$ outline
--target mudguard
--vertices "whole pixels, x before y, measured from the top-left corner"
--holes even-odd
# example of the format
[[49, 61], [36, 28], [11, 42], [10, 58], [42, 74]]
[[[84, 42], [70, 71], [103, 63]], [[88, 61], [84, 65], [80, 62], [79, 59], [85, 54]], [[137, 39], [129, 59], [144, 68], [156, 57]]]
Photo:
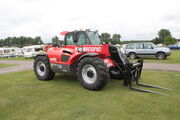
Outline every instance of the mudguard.
[[41, 53], [37, 55], [34, 57], [34, 61], [36, 58], [36, 57], [41, 56], [47, 56], [48, 57], [46, 53]]

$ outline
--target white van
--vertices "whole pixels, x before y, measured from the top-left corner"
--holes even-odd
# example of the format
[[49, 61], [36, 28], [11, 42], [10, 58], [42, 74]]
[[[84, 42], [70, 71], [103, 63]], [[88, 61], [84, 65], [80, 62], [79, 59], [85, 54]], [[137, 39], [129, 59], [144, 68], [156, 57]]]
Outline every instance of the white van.
[[34, 57], [40, 53], [44, 51], [44, 45], [34, 45], [32, 46], [26, 46], [21, 49], [23, 49], [24, 57], [26, 58], [30, 58]]

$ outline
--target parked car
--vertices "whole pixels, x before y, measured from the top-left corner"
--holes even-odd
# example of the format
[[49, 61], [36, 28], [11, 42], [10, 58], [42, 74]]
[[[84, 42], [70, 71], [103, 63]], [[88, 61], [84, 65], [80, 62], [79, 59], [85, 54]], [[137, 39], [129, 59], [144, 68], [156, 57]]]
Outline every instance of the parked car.
[[180, 46], [176, 45], [171, 45], [167, 46], [169, 49], [175, 50], [179, 50], [180, 48]]
[[146, 43], [131, 43], [127, 44], [125, 48], [122, 52], [124, 52], [126, 56], [127, 55], [130, 59], [134, 59], [138, 57], [156, 57], [161, 60], [164, 59], [171, 54], [171, 52], [169, 48], [161, 47], [159, 47], [155, 45], [154, 44], [149, 42], [144, 42]]

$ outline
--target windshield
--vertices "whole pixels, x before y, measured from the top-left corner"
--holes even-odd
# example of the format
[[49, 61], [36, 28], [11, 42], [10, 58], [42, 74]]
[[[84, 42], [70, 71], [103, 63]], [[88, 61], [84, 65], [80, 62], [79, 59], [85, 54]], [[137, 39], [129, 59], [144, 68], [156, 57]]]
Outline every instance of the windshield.
[[152, 45], [153, 48], [157, 48], [157, 46], [155, 44], [151, 43], [149, 44]]
[[92, 45], [102, 45], [102, 43], [100, 39], [98, 34], [95, 32], [87, 32], [87, 34], [90, 40]]

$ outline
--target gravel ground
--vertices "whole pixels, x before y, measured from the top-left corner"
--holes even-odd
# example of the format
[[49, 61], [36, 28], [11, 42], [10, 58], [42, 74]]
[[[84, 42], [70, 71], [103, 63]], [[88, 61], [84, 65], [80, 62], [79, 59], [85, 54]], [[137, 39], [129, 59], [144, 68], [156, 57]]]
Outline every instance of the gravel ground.
[[[18, 64], [15, 66], [3, 68], [0, 68], [0, 74], [8, 73], [12, 72], [16, 72], [26, 70], [32, 70], [33, 68], [33, 61], [27, 61], [11, 60], [0, 60], [0, 63], [5, 64]], [[152, 70], [160, 70], [169, 71], [173, 71], [180, 72], [180, 64], [171, 64], [155, 63], [144, 63], [143, 69]]]
[[159, 63], [144, 63], [143, 69], [152, 70], [156, 70], [171, 71], [180, 72], [180, 64], [173, 64]]
[[0, 74], [8, 73], [12, 72], [16, 72], [25, 70], [29, 70], [33, 69], [33, 61], [26, 61], [12, 60], [0, 60], [0, 63], [5, 64], [16, 64], [18, 65], [9, 67], [1, 68], [0, 69]]

